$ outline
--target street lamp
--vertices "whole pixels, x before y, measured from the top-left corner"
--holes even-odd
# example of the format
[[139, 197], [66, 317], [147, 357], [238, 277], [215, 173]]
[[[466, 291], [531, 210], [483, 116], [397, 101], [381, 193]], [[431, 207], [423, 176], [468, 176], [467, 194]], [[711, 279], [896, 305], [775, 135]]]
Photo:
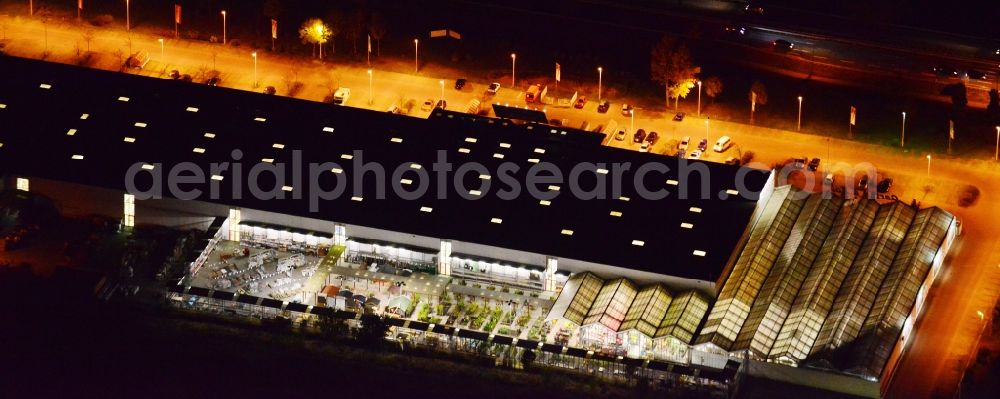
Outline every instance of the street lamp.
[[602, 67], [598, 67], [597, 70], [599, 74], [598, 87], [598, 100], [600, 103], [601, 99], [602, 79], [602, 75], [603, 69]]
[[798, 103], [798, 112], [797, 127], [797, 131], [800, 131], [801, 129], [802, 106], [803, 99], [802, 95], [797, 97]]
[[927, 164], [927, 176], [929, 179], [930, 175], [930, 169], [932, 156], [929, 153], [927, 156], [926, 154]]
[[225, 45], [227, 43], [226, 26], [226, 21], [227, 13], [224, 9], [223, 11], [222, 9], [221, 14], [223, 18], [223, 38], [222, 43]]
[[130, 1], [126, 0], [126, 28], [127, 32], [130, 32]]
[[706, 118], [705, 123], [705, 138], [707, 142], [709, 135], [709, 118]]
[[257, 52], [252, 52], [251, 56], [252, 55], [254, 63], [253, 85], [254, 89], [258, 86], [257, 79]]
[[702, 81], [698, 80], [697, 82], [698, 88], [698, 99], [697, 112], [697, 116], [700, 116], [701, 103], [701, 99]]
[[161, 62], [163, 62], [164, 56], [164, 40], [163, 38], [159, 38], [158, 41], [160, 45], [161, 49]]
[[998, 125], [997, 127], [996, 125], [997, 136], [996, 134], [997, 140], [996, 138], [995, 156], [994, 158], [996, 162], [998, 159], [998, 155], [1000, 155], [1000, 125]]
[[511, 83], [512, 88], [517, 86], [516, 85], [516, 78], [515, 80], [516, 74], [516, 55], [515, 53], [511, 53], [512, 65], [512, 85]]
[[441, 93], [441, 100], [444, 101], [444, 80], [439, 80], [439, 82]]
[[414, 39], [415, 51], [415, 73], [417, 73], [419, 69], [419, 62], [418, 53], [419, 55], [418, 48], [418, 43], [419, 43], [418, 39]]
[[905, 147], [905, 131], [906, 115], [906, 111], [902, 112], [902, 116], [901, 137], [901, 148]]
[[629, 131], [632, 132], [634, 132], [634, 116], [636, 111], [637, 110], [633, 107], [629, 114], [630, 114], [630, 127]]
[[369, 79], [369, 105], [370, 107], [373, 103], [373, 70], [368, 68], [367, 72]]

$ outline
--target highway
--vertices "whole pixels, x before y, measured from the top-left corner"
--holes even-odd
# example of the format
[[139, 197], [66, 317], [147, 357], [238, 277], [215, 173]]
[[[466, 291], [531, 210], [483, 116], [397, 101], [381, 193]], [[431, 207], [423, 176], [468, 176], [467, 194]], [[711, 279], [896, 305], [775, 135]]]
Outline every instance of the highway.
[[[707, 153], [707, 160], [718, 161], [736, 152], [755, 151], [755, 167], [765, 167], [794, 156], [821, 157], [827, 171], [844, 170], [865, 162], [873, 162], [881, 172], [896, 179], [893, 191], [902, 201], [919, 200], [924, 206], [938, 205], [962, 218], [964, 230], [931, 293], [922, 318], [917, 321], [915, 334], [890, 390], [890, 397], [907, 398], [954, 392], [963, 363], [969, 358], [981, 322], [975, 311], [985, 311], [996, 300], [1000, 283], [1000, 225], [992, 223], [1000, 212], [1000, 168], [994, 161], [935, 158], [928, 172], [925, 155], [874, 145], [722, 121], [710, 120], [705, 133], [705, 119], [689, 116], [682, 122], [672, 122], [672, 114], [639, 108], [635, 113], [634, 127], [656, 131], [662, 136], [651, 152], [671, 154], [677, 139], [690, 134], [694, 142], [707, 135], [710, 144], [723, 134], [731, 136], [736, 144], [727, 154]], [[173, 69], [193, 75], [196, 82], [202, 81], [211, 69], [220, 70], [223, 88], [260, 91], [261, 86], [276, 86], [279, 95], [287, 94], [285, 82], [292, 72], [303, 85], [296, 97], [320, 102], [338, 87], [351, 87], [352, 94], [347, 104], [382, 112], [391, 105], [414, 100], [413, 116], [426, 117], [418, 108], [425, 99], [438, 99], [443, 96], [452, 108], [462, 109], [471, 99], [480, 99], [488, 81], [472, 79], [463, 91], [453, 90], [454, 77], [467, 75], [462, 71], [427, 64], [416, 76], [412, 72], [412, 60], [384, 61], [377, 64], [370, 82], [366, 68], [329, 63], [309, 62], [262, 53], [257, 59], [256, 74], [260, 87], [254, 88], [254, 61], [248, 49], [233, 49], [201, 42], [165, 40], [162, 57], [157, 37], [133, 32], [130, 42], [120, 30], [98, 29], [89, 45], [95, 55], [92, 67], [116, 71], [120, 64], [116, 51], [147, 49], [152, 59], [141, 74], [163, 79]], [[76, 46], [87, 48], [81, 30], [73, 23], [50, 22], [46, 28], [38, 21], [5, 17], [6, 31], [5, 51], [12, 55], [47, 59], [55, 62], [76, 63]], [[578, 126], [585, 121], [594, 126], [607, 124], [612, 119], [623, 129], [633, 122], [619, 113], [622, 100], [616, 98], [608, 114], [596, 113], [596, 101], [590, 101], [584, 109], [545, 108], [551, 119], [568, 119], [568, 126]], [[511, 89], [509, 80], [498, 78], [503, 87], [493, 101], [524, 106], [521, 84]], [[966, 184], [976, 185], [983, 193], [976, 204], [965, 209], [957, 205], [958, 192]], [[638, 149], [629, 137], [624, 141], [607, 140], [611, 146]]]

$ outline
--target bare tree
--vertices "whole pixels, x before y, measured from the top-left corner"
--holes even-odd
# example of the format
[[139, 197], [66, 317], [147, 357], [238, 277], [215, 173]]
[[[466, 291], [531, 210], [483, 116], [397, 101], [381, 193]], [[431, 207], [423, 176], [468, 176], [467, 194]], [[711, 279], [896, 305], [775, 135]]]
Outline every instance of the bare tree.
[[764, 84], [759, 81], [755, 81], [752, 85], [748, 94], [752, 101], [754, 101], [753, 97], [756, 95], [756, 100], [755, 98], [756, 105], [766, 105], [768, 97], [766, 88]]
[[298, 80], [299, 74], [299, 66], [293, 66], [292, 68], [286, 69], [282, 77], [282, 81], [285, 85], [287, 96], [294, 97], [298, 90], [301, 84]]
[[372, 38], [376, 40], [377, 56], [380, 56], [380, 40], [386, 35], [387, 31], [386, 23], [384, 18], [381, 14], [376, 12], [371, 15], [369, 31], [372, 37]]
[[331, 45], [331, 54], [335, 54], [335, 42], [337, 37], [344, 29], [344, 16], [338, 9], [334, 9], [329, 12], [326, 20], [328, 21], [328, 28], [330, 31], [330, 37], [329, 41]]
[[363, 14], [359, 13], [354, 13], [345, 23], [345, 31], [344, 31], [346, 38], [352, 42], [352, 54], [358, 54], [357, 45], [358, 39], [362, 36], [364, 24]]
[[668, 36], [664, 36], [658, 44], [653, 48], [651, 56], [651, 71], [652, 79], [665, 87], [665, 95], [668, 108], [670, 98], [675, 99], [675, 111], [678, 105], [678, 99], [687, 95], [695, 84], [695, 76], [700, 72], [700, 68], [694, 64], [687, 46]]
[[83, 32], [82, 37], [85, 42], [86, 42], [87, 48], [87, 53], [91, 52], [91, 46], [90, 48], [91, 43], [94, 38], [94, 31], [91, 29], [87, 29], [87, 30]]

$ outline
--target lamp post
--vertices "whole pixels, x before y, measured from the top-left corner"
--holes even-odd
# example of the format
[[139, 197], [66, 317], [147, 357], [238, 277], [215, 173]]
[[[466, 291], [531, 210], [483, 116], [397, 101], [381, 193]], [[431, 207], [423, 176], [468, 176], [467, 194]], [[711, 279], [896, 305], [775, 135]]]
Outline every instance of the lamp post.
[[698, 99], [697, 112], [697, 116], [700, 116], [701, 112], [700, 113], [701, 105], [701, 97], [702, 85], [702, 81], [698, 80], [697, 82], [698, 88]]
[[801, 129], [802, 106], [803, 99], [802, 95], [797, 97], [798, 103], [798, 112], [797, 127], [797, 131], [800, 131]]
[[254, 63], [253, 85], [254, 89], [258, 86], [257, 79], [257, 52], [252, 52], [251, 56], [252, 55]]
[[994, 158], [996, 162], [998, 159], [998, 155], [1000, 155], [1000, 126], [999, 124], [996, 128], [997, 133], [996, 137], [997, 137], [996, 141], [995, 154]]
[[163, 62], [164, 56], [164, 40], [163, 38], [159, 38], [158, 41], [160, 45], [161, 49], [161, 55], [160, 59], [162, 63]]
[[441, 93], [441, 100], [444, 101], [444, 80], [439, 80], [439, 82]]
[[127, 32], [130, 32], [130, 1], [126, 0], [126, 28]]
[[225, 45], [227, 42], [226, 26], [226, 22], [227, 12], [224, 10], [222, 10], [221, 13], [223, 20], [223, 38], [222, 43]]
[[414, 39], [415, 53], [415, 72], [416, 74], [419, 70], [419, 60], [418, 53], [419, 55], [418, 46], [419, 41], [418, 39]]
[[369, 100], [368, 102], [370, 107], [373, 103], [373, 70], [368, 68], [367, 72], [369, 79]]
[[631, 133], [635, 131], [634, 128], [634, 117], [636, 110], [633, 106], [633, 109], [629, 112], [630, 116], [630, 127], [629, 132]]
[[511, 86], [512, 88], [516, 87], [516, 55], [515, 53], [511, 53], [512, 65], [512, 82]]
[[906, 115], [906, 111], [902, 112], [902, 116], [901, 137], [901, 148], [905, 147], [905, 131]]
[[931, 161], [932, 157], [929, 153], [927, 156], [926, 154], [927, 164], [927, 177], [930, 178], [930, 173]]
[[603, 68], [598, 66], [597, 70], [599, 74], [598, 87], [598, 99], [599, 103], [601, 101], [602, 77]]
[[710, 119], [706, 118], [705, 123], [705, 138], [707, 142], [709, 135], [709, 120]]

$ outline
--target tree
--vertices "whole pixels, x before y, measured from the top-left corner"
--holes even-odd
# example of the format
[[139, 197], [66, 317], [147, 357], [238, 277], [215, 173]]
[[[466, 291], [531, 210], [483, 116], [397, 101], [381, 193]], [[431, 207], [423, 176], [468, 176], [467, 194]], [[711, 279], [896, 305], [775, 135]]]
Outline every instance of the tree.
[[90, 29], [86, 29], [82, 35], [82, 37], [86, 43], [87, 47], [88, 54], [91, 50], [91, 46], [90, 48], [91, 43], [94, 38], [94, 31]]
[[658, 44], [653, 48], [651, 56], [651, 74], [653, 80], [665, 86], [665, 94], [668, 108], [670, 98], [675, 98], [675, 110], [679, 98], [686, 97], [695, 83], [695, 77], [700, 71], [700, 67], [694, 65], [691, 55], [686, 45], [668, 36], [664, 36]]
[[335, 54], [335, 42], [338, 35], [343, 31], [344, 21], [344, 16], [342, 12], [337, 9], [332, 9], [327, 15], [327, 19], [330, 23], [328, 27], [330, 31], [331, 35], [330, 44], [331, 42], [331, 54]]
[[370, 25], [369, 30], [371, 36], [376, 42], [377, 52], [377, 56], [380, 56], [380, 40], [386, 35], [387, 31], [386, 24], [384, 19], [381, 14], [376, 12], [371, 15]]
[[756, 93], [756, 105], [766, 105], [768, 98], [766, 88], [763, 83], [759, 81], [755, 81], [752, 85], [748, 94], [750, 101], [754, 101], [754, 96]]
[[350, 18], [346, 22], [344, 31], [346, 38], [352, 42], [352, 49], [355, 56], [358, 52], [357, 47], [358, 38], [359, 39], [365, 31], [364, 26], [364, 16], [360, 12], [352, 14]]
[[333, 34], [332, 30], [321, 20], [317, 18], [313, 18], [304, 22], [299, 31], [300, 38], [305, 43], [311, 43], [320, 47], [319, 57], [322, 58], [322, 45], [328, 41]]
[[720, 78], [712, 76], [705, 79], [703, 83], [705, 91], [706, 96], [713, 99], [723, 92], [723, 84]]
[[389, 326], [384, 317], [369, 313], [361, 316], [361, 327], [358, 333], [358, 341], [366, 346], [373, 347], [381, 346], [384, 342]]
[[953, 106], [956, 110], [965, 108], [968, 104], [967, 89], [964, 83], [956, 83], [947, 85], [941, 90], [941, 94], [951, 97]]

